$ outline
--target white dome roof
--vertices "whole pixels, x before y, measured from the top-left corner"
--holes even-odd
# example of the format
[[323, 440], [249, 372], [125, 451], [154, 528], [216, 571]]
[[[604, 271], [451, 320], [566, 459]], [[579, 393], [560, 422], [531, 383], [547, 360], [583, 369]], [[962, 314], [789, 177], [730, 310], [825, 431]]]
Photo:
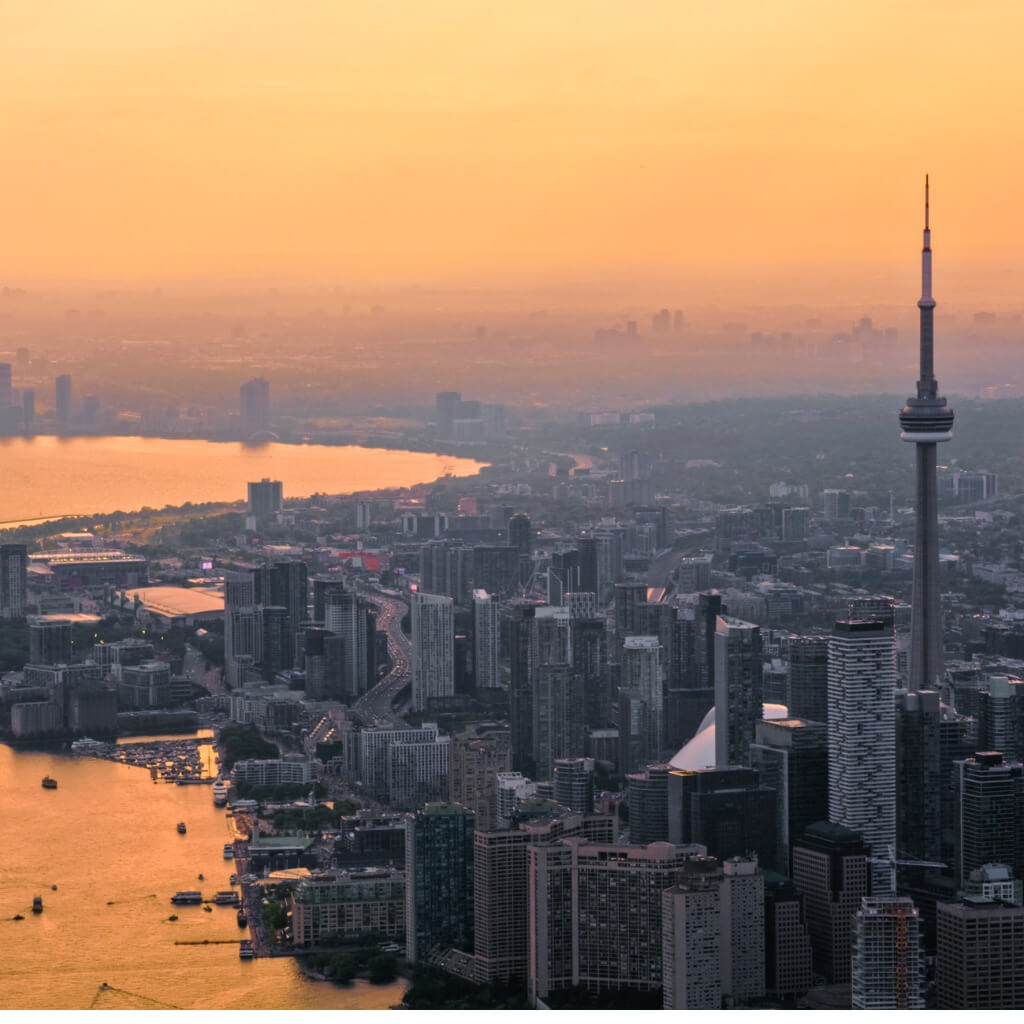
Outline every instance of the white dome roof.
[[[696, 770], [715, 766], [715, 710], [712, 706], [702, 721], [696, 733], [670, 761], [669, 766], [675, 769]], [[763, 706], [763, 719], [768, 720], [787, 719], [789, 712], [785, 705], [766, 702]]]

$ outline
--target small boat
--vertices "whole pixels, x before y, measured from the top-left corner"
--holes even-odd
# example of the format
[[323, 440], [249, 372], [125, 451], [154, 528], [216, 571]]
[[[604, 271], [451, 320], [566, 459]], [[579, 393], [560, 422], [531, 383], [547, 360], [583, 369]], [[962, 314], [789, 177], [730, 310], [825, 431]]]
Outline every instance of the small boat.
[[254, 959], [255, 955], [251, 940], [241, 940], [239, 947], [239, 958], [243, 960], [249, 960]]
[[212, 913], [212, 907], [208, 905], [204, 905], [203, 908], [204, 912], [211, 913]]
[[237, 913], [236, 918], [238, 926], [243, 928], [247, 926], [247, 917], [244, 909], [239, 909]]
[[238, 874], [232, 874], [229, 880], [229, 884], [233, 886], [238, 884]]
[[232, 843], [228, 843], [224, 845], [223, 852], [224, 859], [233, 859], [235, 854], [234, 847]]
[[198, 880], [201, 881], [205, 881], [204, 876], [201, 872], [198, 876]]
[[179, 822], [176, 827], [179, 834], [186, 834], [187, 830], [185, 822]]
[[41, 896], [35, 896], [33, 899], [33, 904], [32, 909], [33, 913], [38, 914], [42, 913], [43, 909], [43, 902]]
[[58, 789], [58, 784], [56, 780], [49, 776], [45, 776], [42, 780], [42, 788], [51, 789]]
[[16, 921], [20, 921], [25, 919], [24, 916], [25, 915], [17, 914], [13, 916], [12, 920]]
[[56, 883], [51, 885], [51, 890], [53, 891], [57, 891], [58, 887]]
[[173, 914], [169, 916], [168, 921], [170, 922], [174, 922], [178, 920], [178, 916], [175, 914]]

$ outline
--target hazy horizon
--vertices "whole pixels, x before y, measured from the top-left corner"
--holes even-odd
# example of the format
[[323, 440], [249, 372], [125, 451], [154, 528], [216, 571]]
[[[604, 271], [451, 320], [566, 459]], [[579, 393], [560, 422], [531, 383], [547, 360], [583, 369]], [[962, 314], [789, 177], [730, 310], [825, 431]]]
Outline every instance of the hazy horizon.
[[1015, 57], [1024, 10], [1004, 3], [908, 3], [897, 10], [878, 0], [841, 13], [801, 0], [765, 5], [746, 0], [719, 11], [655, 0], [635, 5], [527, 0], [506, 11], [459, 0], [399, 1], [374, 10], [312, 0], [291, 11], [272, 3], [182, 1], [171, 8], [116, 0], [49, 0], [0, 10], [0, 86], [12, 100], [0, 116], [9, 156], [0, 173], [0, 214], [8, 243], [0, 260], [0, 285], [37, 288], [42, 281], [259, 283], [536, 289], [552, 282], [631, 295], [666, 293], [665, 303], [685, 307], [699, 298], [750, 304], [913, 304], [923, 175], [931, 173], [939, 308], [1013, 308], [1022, 259], [1017, 242], [1024, 216], [1013, 202], [1024, 139]]

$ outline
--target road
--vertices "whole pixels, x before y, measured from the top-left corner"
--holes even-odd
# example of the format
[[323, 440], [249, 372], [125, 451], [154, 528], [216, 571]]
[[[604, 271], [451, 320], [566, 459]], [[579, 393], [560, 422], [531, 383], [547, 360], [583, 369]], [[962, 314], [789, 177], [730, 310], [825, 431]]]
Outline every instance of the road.
[[393, 704], [401, 690], [411, 682], [411, 642], [401, 629], [401, 620], [408, 610], [406, 602], [376, 589], [364, 588], [361, 592], [365, 598], [375, 604], [378, 610], [377, 628], [387, 632], [389, 654], [392, 664], [392, 670], [353, 705], [353, 710], [369, 725], [381, 728], [407, 728], [407, 723], [393, 711]]

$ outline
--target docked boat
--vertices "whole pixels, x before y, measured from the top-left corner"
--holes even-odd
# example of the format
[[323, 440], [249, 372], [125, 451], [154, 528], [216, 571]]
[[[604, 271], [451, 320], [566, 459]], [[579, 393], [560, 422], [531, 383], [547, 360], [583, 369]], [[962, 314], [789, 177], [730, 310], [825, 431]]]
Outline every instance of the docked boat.
[[179, 834], [186, 834], [187, 830], [185, 822], [179, 822], [176, 827]]
[[227, 891], [218, 891], [215, 895], [214, 902], [219, 905], [229, 905], [238, 906], [240, 901], [239, 894], [232, 890]]
[[239, 958], [243, 960], [249, 960], [254, 959], [255, 954], [251, 940], [241, 940], [239, 947]]
[[227, 803], [228, 791], [228, 785], [223, 780], [218, 778], [213, 786], [213, 801], [215, 806], [223, 806]]
[[224, 859], [233, 859], [235, 854], [234, 847], [232, 843], [228, 843], [224, 845], [223, 852]]
[[36, 896], [33, 898], [33, 902], [32, 909], [33, 913], [38, 914], [42, 913], [43, 909], [43, 902], [41, 896]]
[[229, 879], [229, 884], [233, 886], [238, 884], [238, 874], [232, 874]]
[[247, 926], [247, 918], [246, 914], [244, 910], [240, 908], [237, 912], [236, 919], [239, 927], [243, 928]]
[[41, 783], [42, 788], [51, 789], [58, 789], [58, 784], [56, 780], [49, 776], [44, 776]]
[[178, 891], [171, 899], [171, 903], [184, 905], [193, 904], [198, 904], [202, 902], [202, 894], [198, 891]]

